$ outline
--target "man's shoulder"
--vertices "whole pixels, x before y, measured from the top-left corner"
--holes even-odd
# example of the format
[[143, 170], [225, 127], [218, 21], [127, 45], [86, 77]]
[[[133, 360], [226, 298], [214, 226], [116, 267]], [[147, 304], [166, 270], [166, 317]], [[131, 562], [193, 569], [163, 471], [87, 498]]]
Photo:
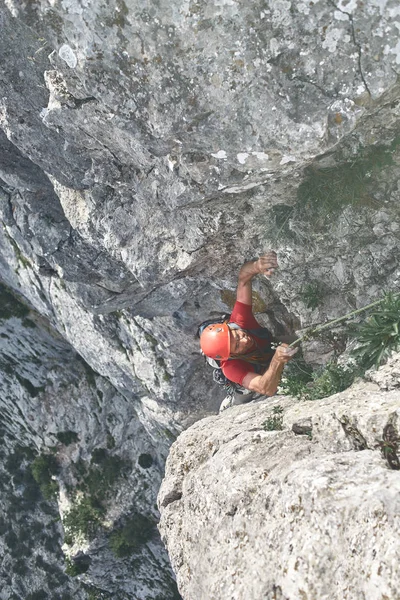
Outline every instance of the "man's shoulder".
[[241, 385], [244, 377], [249, 373], [254, 372], [253, 366], [249, 363], [243, 360], [239, 359], [232, 360], [221, 361], [221, 368], [224, 375], [230, 380]]
[[243, 328], [251, 329], [261, 327], [257, 321], [254, 316], [251, 305], [245, 304], [239, 301], [236, 301], [231, 314], [230, 321], [235, 323]]

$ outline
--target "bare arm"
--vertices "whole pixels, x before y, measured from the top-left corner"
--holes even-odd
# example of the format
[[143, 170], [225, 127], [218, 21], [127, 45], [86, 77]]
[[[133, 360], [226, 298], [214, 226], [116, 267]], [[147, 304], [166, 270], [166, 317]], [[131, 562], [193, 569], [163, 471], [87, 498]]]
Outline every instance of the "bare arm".
[[277, 349], [268, 368], [263, 375], [258, 375], [253, 372], [247, 374], [244, 378], [242, 384], [246, 389], [269, 396], [273, 396], [277, 390], [285, 364], [295, 355], [299, 348], [291, 348], [286, 344], [281, 344]]
[[277, 262], [277, 257], [275, 252], [271, 251], [262, 256], [256, 260], [245, 263], [241, 268], [239, 273], [236, 300], [245, 304], [252, 305], [252, 279], [258, 274], [264, 274], [267, 276], [271, 276], [274, 272], [278, 265]]

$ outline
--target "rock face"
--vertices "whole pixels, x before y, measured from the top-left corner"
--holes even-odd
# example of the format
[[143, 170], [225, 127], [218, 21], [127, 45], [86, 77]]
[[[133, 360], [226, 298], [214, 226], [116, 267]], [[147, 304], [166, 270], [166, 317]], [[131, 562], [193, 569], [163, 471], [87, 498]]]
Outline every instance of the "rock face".
[[[162, 2], [155, 6], [134, 0], [99, 3], [1, 1], [0, 55], [5, 66], [0, 86], [1, 210], [1, 279], [23, 293], [98, 373], [108, 378], [123, 395], [129, 390], [148, 431], [158, 438], [167, 423], [176, 433], [219, 403], [198, 398], [209, 398], [193, 333], [198, 322], [231, 306], [238, 264], [272, 245], [281, 257], [281, 272], [273, 290], [266, 280], [258, 286], [263, 299], [259, 307], [268, 325], [280, 332], [339, 314], [374, 299], [381, 289], [394, 289], [399, 284], [398, 203], [399, 152], [398, 13], [395, 3], [291, 3], [287, 1], [255, 2], [245, 7], [232, 0], [212, 4]], [[319, 281], [321, 298], [311, 313], [308, 293]], [[318, 352], [330, 354], [329, 344]]]
[[[181, 434], [171, 449], [159, 498], [162, 514], [160, 530], [177, 576], [180, 592], [185, 600], [306, 599], [359, 599], [378, 600], [398, 597], [399, 579], [398, 573], [400, 520], [400, 478], [398, 467], [400, 402], [398, 369], [400, 358], [397, 354], [378, 383], [360, 382], [344, 392], [323, 400], [301, 403], [287, 397], [231, 408], [219, 416], [203, 419]], [[397, 374], [395, 386], [389, 372]]]
[[[120, 597], [147, 600], [161, 598], [171, 600], [178, 597], [168, 558], [155, 529], [158, 516], [155, 506], [156, 492], [161, 480], [164, 458], [162, 451], [152, 442], [129, 401], [118, 393], [108, 381], [94, 373], [65, 341], [51, 330], [44, 319], [30, 311], [3, 289], [1, 296], [3, 318], [0, 322], [0, 338], [3, 343], [0, 350], [1, 424], [1, 489], [0, 552], [3, 558], [1, 569], [2, 586], [0, 598], [50, 598], [65, 599], [70, 596], [85, 599], [90, 591], [95, 598]], [[146, 525], [149, 535], [144, 539], [131, 537], [117, 547], [117, 536], [122, 536], [127, 524]], [[70, 576], [80, 574], [83, 585]], [[68, 557], [66, 572], [62, 552]], [[100, 596], [103, 589], [111, 596]], [[50, 466], [55, 466], [50, 479]]]
[[[56, 0], [0, 0], [0, 281], [25, 299], [37, 328], [27, 325], [25, 317], [1, 313], [1, 417], [9, 454], [13, 444], [47, 455], [56, 447], [61, 515], [84, 481], [76, 470], [80, 464], [90, 482], [97, 460], [126, 459], [131, 465], [104, 501], [103, 530], [89, 543], [92, 562], [82, 578], [98, 584], [98, 598], [117, 594], [118, 582], [127, 579], [120, 593], [151, 598], [145, 566], [136, 564], [137, 581], [124, 560], [100, 572], [103, 543], [114, 527], [122, 536], [134, 509], [155, 521], [154, 501], [166, 455], [176, 435], [202, 417], [215, 413], [224, 393], [213, 388], [194, 336], [198, 322], [232, 308], [238, 265], [272, 246], [278, 252], [281, 268], [272, 285], [265, 278], [255, 284], [254, 307], [260, 321], [278, 335], [340, 315], [374, 300], [383, 291], [399, 289], [399, 177], [400, 173], [399, 12], [396, 0], [360, 2], [261, 0], [243, 4], [233, 0], [174, 2]], [[346, 348], [347, 334], [340, 332], [303, 348], [308, 362], [323, 363]], [[160, 568], [159, 594], [176, 594], [158, 541], [145, 551], [151, 576]], [[146, 478], [137, 457], [142, 455], [155, 458]], [[66, 447], [56, 436], [70, 431], [80, 438]], [[87, 539], [67, 550], [87, 553]], [[10, 494], [23, 493], [12, 484]]]

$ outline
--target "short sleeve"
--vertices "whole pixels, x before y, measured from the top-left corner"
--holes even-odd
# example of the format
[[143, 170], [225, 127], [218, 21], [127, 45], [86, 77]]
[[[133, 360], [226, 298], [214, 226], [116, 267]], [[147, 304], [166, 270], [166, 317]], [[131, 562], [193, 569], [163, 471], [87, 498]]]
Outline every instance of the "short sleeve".
[[261, 326], [254, 317], [251, 306], [238, 301], [236, 301], [230, 318], [230, 322], [237, 323], [241, 328], [246, 329], [259, 329]]
[[249, 363], [241, 360], [227, 360], [221, 365], [223, 374], [231, 381], [240, 385], [242, 385], [243, 379], [248, 373], [252, 373], [256, 374]]

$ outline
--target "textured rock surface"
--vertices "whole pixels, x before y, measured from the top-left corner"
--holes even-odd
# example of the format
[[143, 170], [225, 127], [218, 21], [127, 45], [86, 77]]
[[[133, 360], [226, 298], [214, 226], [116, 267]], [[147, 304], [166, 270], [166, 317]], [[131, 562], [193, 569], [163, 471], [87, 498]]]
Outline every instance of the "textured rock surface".
[[[171, 600], [177, 597], [167, 554], [155, 531], [148, 543], [139, 545], [132, 554], [121, 561], [110, 548], [110, 532], [119, 530], [133, 514], [145, 515], [155, 524], [159, 518], [155, 507], [156, 491], [160, 483], [165, 453], [162, 440], [155, 446], [143, 427], [131, 403], [117, 392], [107, 380], [93, 372], [61, 337], [52, 332], [44, 319], [26, 309], [3, 290], [1, 297], [3, 318], [0, 322], [0, 386], [2, 393], [0, 402], [2, 467], [1, 474], [2, 502], [0, 553], [3, 558], [1, 599], [28, 598], [30, 593], [41, 593], [43, 598], [86, 598], [90, 589], [97, 599], [102, 589], [112, 597], [148, 600], [160, 597]], [[100, 449], [107, 457], [114, 471], [121, 470], [121, 475], [101, 480], [105, 510], [94, 536], [73, 535], [71, 541], [62, 546], [64, 535], [62, 524], [82, 491], [87, 499], [93, 496], [93, 478], [99, 471], [92, 468]], [[30, 473], [30, 466], [38, 455], [53, 456], [60, 470], [55, 478], [61, 491], [46, 502]], [[82, 585], [66, 574], [62, 549], [70, 559], [84, 555], [91, 569], [81, 577]], [[101, 466], [104, 470], [107, 465], [104, 461]]]
[[[7, 431], [21, 443], [48, 450], [60, 426], [84, 431], [66, 463], [81, 455], [88, 464], [94, 447], [107, 441], [107, 428], [112, 426], [116, 444], [113, 452], [134, 461], [142, 443], [153, 450], [159, 462], [142, 502], [150, 515], [163, 461], [174, 436], [199, 418], [215, 412], [224, 393], [213, 389], [193, 336], [197, 324], [214, 313], [231, 309], [238, 264], [272, 246], [279, 252], [281, 270], [272, 285], [263, 279], [256, 284], [255, 307], [261, 321], [277, 334], [336, 316], [376, 298], [382, 291], [399, 287], [399, 43], [399, 12], [396, 0], [359, 2], [291, 2], [287, 0], [256, 1], [245, 5], [234, 0], [175, 2], [56, 0], [0, 0], [0, 222], [0, 280], [24, 296], [62, 337], [57, 343], [74, 405], [70, 412], [54, 410], [63, 376], [52, 368], [53, 347], [43, 332], [36, 360], [21, 324], [12, 319], [3, 325], [1, 381], [7, 393], [1, 397], [1, 410]], [[323, 362], [346, 347], [346, 335], [340, 332], [304, 349], [309, 362]], [[111, 519], [127, 517], [131, 508], [130, 486], [138, 488], [131, 476], [111, 512]], [[116, 565], [100, 574], [93, 561], [87, 577], [95, 573], [102, 590], [115, 594]], [[103, 399], [98, 401], [76, 365], [75, 350], [85, 361]], [[131, 433], [141, 442], [127, 441]], [[16, 335], [26, 342], [17, 347]], [[12, 367], [4, 356], [14, 356]]]
[[[400, 399], [398, 390], [387, 391], [383, 375], [379, 385], [365, 382], [356, 384], [347, 391], [323, 400], [301, 403], [285, 397], [228, 409], [222, 415], [201, 420], [179, 436], [171, 449], [159, 498], [162, 514], [160, 529], [176, 573], [181, 594], [185, 600], [244, 600], [249, 598], [288, 599], [359, 599], [378, 600], [398, 597], [399, 577], [397, 566], [399, 559], [400, 508], [399, 503], [400, 471], [391, 470], [377, 444], [383, 439], [385, 427], [390, 423], [399, 435]], [[269, 431], [272, 419], [276, 418], [273, 408], [278, 405], [283, 408], [282, 430]]]
[[[0, 52], [5, 67], [0, 86], [1, 161], [2, 279], [23, 292], [97, 372], [109, 378], [122, 394], [131, 393], [146, 427], [157, 437], [167, 422], [176, 432], [217, 405], [207, 397], [193, 334], [195, 322], [230, 307], [238, 263], [272, 245], [280, 252], [282, 271], [273, 292], [267, 281], [259, 284], [265, 321], [278, 331], [333, 316], [376, 297], [379, 290], [398, 286], [398, 177], [399, 169], [398, 10], [395, 2], [337, 3], [256, 2], [244, 7], [233, 1], [212, 4], [162, 2], [156, 6], [135, 2], [27, 2], [10, 0], [2, 4]], [[317, 280], [323, 283], [322, 301], [311, 313], [304, 299], [304, 288]], [[336, 190], [322, 214], [315, 208], [332, 188]], [[308, 191], [309, 205], [298, 196], [302, 183]], [[333, 349], [327, 344], [322, 355]]]

